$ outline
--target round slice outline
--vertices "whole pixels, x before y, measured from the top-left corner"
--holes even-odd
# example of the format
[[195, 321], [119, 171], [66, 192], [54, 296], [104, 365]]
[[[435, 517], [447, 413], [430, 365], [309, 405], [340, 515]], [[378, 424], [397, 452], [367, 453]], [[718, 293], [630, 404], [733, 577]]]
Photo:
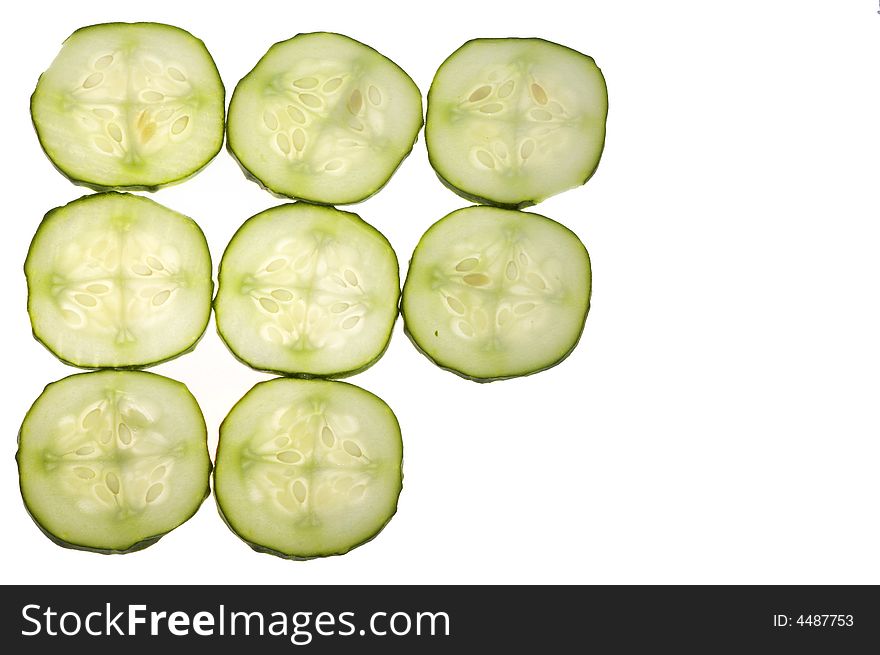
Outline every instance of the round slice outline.
[[[437, 69], [428, 93], [425, 138], [429, 161], [441, 183], [458, 195], [472, 202], [510, 209], [522, 209], [537, 204], [549, 197], [586, 184], [597, 169], [604, 149], [608, 104], [607, 86], [603, 75], [592, 57], [567, 46], [538, 37], [485, 37], [468, 40], [446, 58]], [[552, 136], [550, 125], [563, 126], [577, 116], [571, 116], [547, 84], [533, 77], [528, 85], [519, 83], [530, 74], [517, 70], [503, 80], [485, 79], [453, 98], [442, 97], [438, 89], [448, 70], [464, 52], [481, 46], [545, 50], [548, 56], [555, 52], [585, 65], [590, 73], [582, 81], [585, 86], [592, 84], [601, 92], [600, 103], [591, 109], [599, 114], [597, 119], [579, 116], [595, 134], [593, 139], [582, 139], [581, 148], [572, 146], [571, 131], [556, 138], [555, 149], [568, 147], [570, 153], [592, 149], [592, 155], [579, 166], [564, 170], [565, 182], [530, 189], [527, 175], [498, 184], [503, 188], [492, 190], [492, 171], [501, 170], [507, 178], [541, 155], [546, 160], [548, 173], [558, 173], [559, 153], [541, 146], [539, 137]], [[520, 122], [534, 121], [538, 133], [519, 139], [519, 129], [515, 130], [515, 143], [509, 143], [509, 133], [498, 139], [498, 125], [484, 134], [473, 135], [475, 144], [467, 155], [457, 151], [447, 154], [444, 147], [456, 134], [444, 129], [442, 117], [454, 110], [463, 115], [468, 112], [482, 120], [508, 116], [509, 104], [519, 96]], [[509, 63], [508, 68], [525, 68], [521, 62], [516, 66]], [[478, 57], [477, 61], [482, 65], [487, 57]], [[449, 73], [450, 77], [461, 79], [462, 75]], [[493, 72], [487, 76], [504, 74]]]
[[[183, 28], [163, 23], [146, 21], [99, 23], [78, 28], [63, 42], [60, 50], [49, 66], [40, 76], [30, 99], [30, 115], [40, 146], [55, 169], [74, 184], [98, 191], [153, 191], [187, 180], [204, 169], [222, 149], [225, 136], [225, 88], [214, 60], [203, 41]], [[129, 33], [131, 41], [137, 40], [137, 32], [151, 31], [164, 32], [168, 38], [181, 40], [173, 49], [190, 49], [193, 56], [198, 52], [199, 76], [208, 76], [211, 87], [183, 96], [184, 112], [177, 107], [156, 106], [167, 98], [181, 100], [174, 92], [193, 87], [185, 64], [175, 61], [164, 68], [155, 56], [143, 56], [139, 62], [143, 79], [158, 88], [139, 89], [137, 99], [144, 107], [136, 119], [114, 109], [113, 104], [121, 102], [125, 108], [136, 103], [126, 98], [88, 98], [78, 105], [69, 99], [50, 97], [47, 101], [59, 106], [59, 115], [72, 114], [78, 106], [79, 125], [91, 130], [90, 143], [72, 143], [76, 150], [65, 159], [55, 151], [70, 145], [71, 124], [53, 131], [50, 119], [53, 107], [43, 108], [43, 97], [61, 94], [46, 86], [50, 77], [57, 77], [64, 81], [74, 77], [80, 82], [71, 92], [95, 95], [109, 76], [109, 70], [116, 64], [114, 51], [90, 57], [92, 68], [81, 73], [56, 75], [53, 66], [64, 64], [63, 55], [92, 33], [116, 30]], [[132, 159], [131, 153], [139, 149], [147, 151], [142, 169], [157, 164], [155, 135], [165, 136], [169, 141], [186, 144], [191, 140], [196, 124], [203, 147], [197, 149], [190, 144], [172, 150], [165, 158], [172, 165], [168, 172], [134, 173], [128, 176], [122, 166], [104, 165], [111, 171], [100, 173], [76, 170], [77, 163], [84, 160], [93, 164], [96, 158]], [[165, 44], [154, 49], [168, 55], [172, 48]], [[196, 110], [205, 115], [205, 120], [192, 120]], [[131, 92], [127, 74], [125, 78], [126, 96]], [[180, 159], [187, 159], [187, 166], [180, 166]]]
[[[137, 369], [152, 366], [191, 352], [205, 333], [210, 319], [213, 287], [211, 254], [204, 233], [193, 219], [145, 197], [108, 190], [84, 196], [46, 212], [33, 237], [23, 266], [28, 289], [27, 308], [34, 338], [62, 362], [81, 368]], [[144, 239], [159, 244], [159, 250], [144, 253], [127, 271], [121, 271], [126, 243], [132, 241], [133, 226], [164, 220], [166, 228], [176, 228], [175, 240], [159, 240], [145, 231]], [[132, 310], [164, 312], [171, 323], [142, 332], [146, 337], [160, 342], [151, 352], [137, 355], [137, 342], [130, 327], [124, 324]], [[113, 306], [117, 324], [102, 325], [104, 332], [115, 329], [114, 334], [85, 344], [85, 352], [67, 352], [75, 331], [88, 328], [89, 317], [104, 309], [105, 304]], [[85, 279], [77, 281], [58, 274], [57, 269], [63, 264], [75, 268]], [[168, 313], [176, 306], [181, 288], [187, 292], [186, 312]], [[107, 205], [113, 232], [102, 228], [101, 205]], [[118, 260], [109, 265], [115, 272], [104, 269], [104, 275], [94, 276], [94, 271], [118, 253]], [[123, 291], [127, 283], [142, 286], [137, 298]], [[73, 249], [86, 249], [88, 257], [77, 262]], [[164, 337], [176, 339], [171, 347], [160, 347]], [[155, 286], [157, 279], [172, 280], [167, 287]], [[180, 270], [181, 260], [188, 262], [193, 270]], [[183, 240], [188, 240], [189, 247], [180, 247]], [[197, 304], [201, 311], [189, 311]], [[149, 297], [138, 297], [151, 290]], [[144, 249], [141, 242], [134, 249]], [[56, 302], [55, 296], [66, 296]], [[113, 210], [114, 205], [125, 208]]]
[[[221, 423], [213, 473], [214, 496], [219, 514], [229, 529], [255, 551], [291, 560], [305, 560], [345, 554], [375, 538], [388, 524], [396, 513], [403, 486], [403, 441], [399, 421], [390, 406], [374, 393], [348, 382], [322, 379], [274, 378], [256, 384], [238, 400]], [[353, 535], [317, 538], [314, 547], [301, 544], [309, 538], [296, 535], [298, 528], [287, 528], [283, 521], [308, 506], [313, 520], [302, 530], [320, 532], [311, 504], [314, 496], [323, 499], [321, 509], [333, 517], [334, 497], [323, 492], [331, 480], [334, 493], [346, 495], [350, 505], [342, 504], [342, 516], [336, 515], [340, 530], [351, 529], [352, 522], [362, 521]], [[250, 451], [249, 471], [272, 466], [290, 470], [302, 465], [310, 477], [306, 484], [297, 475], [273, 475], [267, 470], [259, 482], [263, 489], [249, 488], [246, 493], [239, 465], [230, 462], [234, 454], [231, 432], [243, 423], [249, 433], [260, 427], [264, 438], [259, 447]], [[363, 510], [354, 512], [350, 503], [366, 502], [370, 495], [369, 469], [380, 469], [385, 476], [383, 489], [372, 489], [379, 497], [378, 509], [365, 523]], [[336, 395], [348, 400], [336, 402], [348, 411], [359, 399], [370, 412], [363, 411], [356, 417], [331, 407], [336, 413], [331, 422], [327, 420], [329, 397]], [[371, 442], [358, 441], [359, 420], [383, 424], [388, 432], [371, 431], [363, 436]], [[367, 466], [354, 481], [346, 481], [344, 476], [351, 475], [346, 465], [354, 461]], [[276, 530], [281, 524], [287, 532], [279, 535], [256, 534], [262, 530]], [[323, 420], [310, 433], [308, 425], [319, 413]], [[287, 429], [287, 440], [282, 443], [274, 429]], [[234, 447], [242, 449], [254, 440], [251, 434]], [[288, 405], [266, 397], [278, 394], [289, 400]], [[245, 503], [240, 512], [231, 508], [233, 500]], [[261, 419], [248, 414], [253, 403]], [[303, 404], [311, 406], [300, 412], [292, 411]], [[316, 469], [322, 484], [313, 483]], [[227, 467], [232, 481], [225, 482]], [[234, 490], [227, 499], [227, 485]], [[267, 419], [272, 425], [266, 429]]]
[[[411, 257], [401, 299], [401, 312], [405, 332], [415, 348], [437, 366], [473, 382], [484, 383], [536, 374], [562, 363], [576, 348], [582, 335], [590, 307], [592, 275], [589, 253], [580, 238], [566, 226], [540, 214], [477, 204], [451, 212], [433, 224], [421, 237]], [[493, 347], [499, 332], [509, 340], [516, 338], [521, 342], [517, 351]], [[551, 310], [560, 307], [565, 301], [574, 307], [561, 327]], [[492, 335], [487, 348], [457, 348], [485, 337], [487, 332]], [[543, 235], [553, 244], [543, 247], [542, 257], [535, 257], [534, 243]], [[547, 348], [545, 336], [536, 332], [544, 327], [557, 341]], [[472, 245], [477, 240], [494, 254], [484, 263], [484, 250]], [[444, 257], [443, 246], [455, 251], [455, 256]], [[532, 253], [521, 243], [531, 240]], [[515, 290], [510, 301], [504, 294], [507, 290]], [[439, 255], [431, 252], [435, 245], [441, 246]], [[520, 365], [515, 362], [518, 354], [526, 361]]]
[[[247, 74], [237, 83], [232, 95], [227, 116], [227, 149], [247, 178], [278, 198], [299, 200], [322, 205], [345, 205], [358, 203], [381, 191], [414, 148], [425, 120], [421, 91], [405, 70], [373, 47], [340, 33], [320, 31], [299, 33], [288, 39], [274, 43]], [[283, 102], [283, 111], [274, 109], [253, 112], [258, 117], [247, 123], [246, 136], [239, 137], [238, 116], [246, 112], [238, 106], [246, 102], [244, 89], [258, 82], [261, 65], [268, 67], [276, 55], [280, 58], [284, 50], [310, 41], [325, 39], [334, 43], [333, 51], [352, 48], [360, 52], [362, 59], [372, 59], [393, 75], [386, 83], [396, 85], [395, 95], [410, 94], [400, 99], [399, 105], [408, 100], [418, 108], [398, 112], [411, 121], [409, 128], [402, 131], [385, 165], [378, 167], [376, 155], [348, 171], [345, 158], [331, 148], [320, 149], [324, 160], [321, 173], [314, 175], [303, 175], [301, 180], [279, 179], [277, 172], [266, 170], [271, 157], [302, 161], [310, 147], [308, 129], [315, 121], [314, 115], [328, 107], [327, 98], [333, 99], [333, 107], [346, 121], [343, 127], [351, 128], [336, 139], [337, 148], [347, 148], [346, 141], [355, 142], [369, 128], [383, 127], [387, 120], [367, 121], [366, 112], [380, 108], [388, 95], [378, 83], [351, 89], [347, 79], [340, 85], [337, 80], [347, 77], [348, 73], [307, 70], [300, 74], [286, 74], [290, 78], [280, 84], [281, 89], [296, 95]], [[338, 177], [347, 175], [351, 178], [373, 176], [352, 191], [340, 192]], [[268, 146], [245, 154], [244, 142], [255, 132], [267, 139]], [[328, 67], [328, 55], [298, 58], [314, 62], [319, 69]], [[350, 146], [359, 149], [371, 147], [368, 140]], [[259, 89], [264, 96], [267, 84]]]
[[[102, 370], [73, 374], [49, 383], [31, 405], [19, 429], [16, 456], [20, 490], [25, 510], [43, 534], [60, 547], [104, 554], [126, 554], [147, 548], [192, 518], [210, 494], [210, 478], [213, 468], [208, 450], [206, 424], [199, 404], [184, 383], [152, 372], [133, 370]], [[125, 526], [121, 521], [107, 521], [107, 526], [82, 514], [82, 507], [106, 512], [115, 505], [116, 509], [140, 515], [143, 525], [124, 537]], [[184, 435], [170, 452], [163, 455], [160, 448], [167, 445], [167, 437], [150, 428], [160, 421], [151, 420], [150, 414], [164, 418], [172, 409], [183, 410], [170, 419], [171, 428], [192, 428], [194, 436]], [[53, 444], [38, 446], [35, 441], [46, 441], [52, 428], [34, 429], [51, 418], [57, 418], [56, 429], [65, 428], [66, 432], [62, 437], [64, 453], [45, 455]], [[181, 486], [188, 495], [169, 521], [147, 515], [177, 494], [179, 501]], [[73, 417], [57, 411], [58, 405], [80, 405], [96, 385], [102, 385], [105, 397], [96, 404], [94, 397]], [[48, 487], [59, 493], [50, 494], [49, 505], [60, 497], [69, 501], [57, 517], [45, 518], [50, 513], [41, 497]], [[146, 399], [142, 389], [134, 402], [132, 391], [120, 388], [127, 386], [155, 388], [164, 387], [162, 392]], [[132, 470], [132, 460], [139, 456], [148, 461], [149, 477]], [[75, 502], [65, 495], [80, 491], [87, 485], [93, 485], [91, 493], [81, 494]], [[105, 419], [102, 407], [113, 405], [111, 426]], [[56, 470], [66, 473], [66, 488], [59, 488]], [[140, 454], [134, 452], [142, 442], [147, 444]], [[103, 456], [102, 449], [111, 450], [114, 457]], [[183, 456], [193, 459], [192, 463], [180, 462]], [[110, 468], [99, 475], [94, 468]], [[168, 479], [179, 467], [184, 471]], [[103, 538], [119, 541], [98, 543]], [[51, 469], [47, 475], [40, 466]], [[128, 514], [122, 520], [133, 521]]]
[[[300, 378], [343, 378], [362, 372], [380, 360], [389, 346], [399, 311], [400, 287], [399, 263], [393, 247], [381, 231], [354, 212], [298, 201], [269, 208], [247, 219], [229, 241], [221, 259], [218, 271], [218, 289], [213, 305], [218, 335], [236, 359], [255, 370]], [[307, 253], [286, 248], [308, 248], [315, 244], [315, 253], [307, 266], [327, 269], [328, 250], [332, 248], [348, 255], [361, 257], [360, 266], [342, 260], [339, 270], [329, 270], [307, 286], [300, 276], [300, 263]], [[292, 352], [293, 348], [277, 339], [311, 342], [317, 335], [306, 323], [311, 315], [312, 324], [336, 320], [343, 339], [334, 344], [318, 343], [282, 360], [277, 351]], [[231, 269], [231, 260], [250, 257], [253, 250], [260, 258], [261, 264], [251, 273]], [[256, 331], [244, 332], [242, 326], [254, 323], [246, 319], [250, 314], [271, 320]], [[256, 352], [268, 338], [261, 333], [265, 330], [273, 331], [275, 355]], [[250, 311], [237, 308], [241, 285], [247, 285], [251, 300]], [[349, 358], [332, 367], [328, 361], [335, 353]], [[372, 327], [369, 342], [359, 334]], [[260, 249], [249, 247], [252, 239]], [[277, 280], [296, 276], [291, 282]], [[313, 300], [314, 294], [320, 294], [320, 300]], [[280, 234], [271, 234], [281, 226]]]

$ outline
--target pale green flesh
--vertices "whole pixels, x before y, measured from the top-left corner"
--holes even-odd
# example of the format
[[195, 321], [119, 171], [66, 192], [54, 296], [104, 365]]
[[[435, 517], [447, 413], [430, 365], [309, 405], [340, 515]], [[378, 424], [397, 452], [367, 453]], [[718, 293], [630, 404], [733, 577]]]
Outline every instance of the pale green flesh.
[[356, 215], [327, 207], [298, 203], [274, 208], [249, 219], [231, 241], [221, 262], [219, 291], [215, 303], [218, 330], [232, 351], [241, 359], [255, 368], [307, 376], [332, 376], [360, 370], [377, 359], [387, 345], [396, 316], [399, 293], [399, 276], [396, 256], [385, 238]]
[[430, 228], [415, 249], [403, 293], [402, 310], [407, 332], [421, 350], [441, 366], [477, 380], [490, 380], [523, 375], [545, 369], [563, 359], [575, 346], [582, 330], [589, 305], [591, 284], [590, 265], [586, 249], [575, 234], [554, 221], [535, 214], [487, 207], [473, 207], [455, 211]]
[[426, 137], [431, 163], [442, 178], [466, 196], [502, 206], [525, 206], [584, 183], [595, 170], [604, 147], [607, 93], [603, 76], [591, 58], [565, 47], [538, 39], [477, 39], [464, 45], [444, 62], [436, 74], [429, 94]]
[[114, 23], [85, 27], [73, 33], [47, 71], [40, 78], [31, 103], [32, 118], [45, 151], [58, 168], [74, 181], [98, 188], [153, 188], [183, 179], [200, 169], [219, 151], [223, 141], [224, 89], [213, 60], [202, 42], [180, 28], [154, 23]]
[[242, 166], [267, 189], [281, 195], [326, 204], [343, 204], [361, 201], [381, 188], [413, 146], [422, 122], [421, 94], [411, 79], [396, 65], [371, 48], [340, 34], [319, 33], [300, 35], [273, 46], [252, 71], [237, 85], [229, 109], [228, 133], [229, 147]]
[[358, 387], [341, 382], [289, 379], [277, 379], [256, 385], [231, 411], [221, 426], [215, 473], [215, 493], [220, 510], [232, 530], [253, 546], [288, 557], [305, 558], [341, 554], [375, 536], [394, 514], [401, 487], [402, 445], [399, 426], [390, 408], [382, 400]]
[[210, 255], [204, 235], [192, 220], [150, 200], [129, 194], [106, 193], [87, 196], [48, 213], [35, 235], [25, 265], [28, 287], [28, 309], [35, 335], [59, 358], [82, 367], [120, 367], [145, 365], [170, 358], [193, 346], [205, 329], [209, 318], [212, 288]]
[[30, 513], [43, 530], [65, 545], [101, 551], [125, 551], [171, 530], [191, 517], [207, 494], [210, 465], [207, 449], [205, 423], [196, 401], [181, 383], [151, 373], [124, 371], [103, 371], [72, 376], [49, 385], [32, 407], [22, 425], [17, 456], [22, 496]]

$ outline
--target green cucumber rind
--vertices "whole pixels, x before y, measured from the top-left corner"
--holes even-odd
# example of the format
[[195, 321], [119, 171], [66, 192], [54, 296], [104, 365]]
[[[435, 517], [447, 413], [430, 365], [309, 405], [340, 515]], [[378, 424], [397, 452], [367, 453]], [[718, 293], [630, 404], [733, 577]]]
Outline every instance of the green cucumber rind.
[[[399, 421], [395, 413], [385, 401], [375, 394], [363, 388], [348, 382], [334, 381], [354, 387], [377, 399], [387, 410], [397, 427], [397, 433], [401, 448], [401, 467], [400, 484], [397, 491], [397, 498], [393, 509], [389, 514], [386, 521], [382, 523], [373, 534], [343, 550], [328, 552], [298, 553], [287, 553], [264, 546], [247, 538], [232, 525], [223, 511], [219, 496], [216, 492], [217, 467], [215, 464], [212, 475], [215, 502], [219, 515], [229, 530], [256, 552], [275, 556], [283, 559], [295, 561], [307, 561], [313, 559], [343, 555], [375, 539], [385, 528], [396, 514], [399, 508], [399, 498], [403, 488], [403, 440]], [[219, 431], [221, 435], [227, 419], [234, 410], [251, 392], [260, 386], [274, 381], [274, 379], [260, 382], [255, 385], [236, 402], [221, 423]], [[214, 462], [218, 461], [222, 439], [220, 438], [215, 453]]]
[[[65, 364], [86, 370], [138, 370], [170, 361], [193, 351], [205, 335], [211, 316], [213, 302], [208, 303], [204, 322], [200, 332], [193, 342], [181, 350], [161, 359], [135, 363], [119, 366], [99, 366], [76, 361], [66, 358], [54, 350], [38, 333], [31, 317], [31, 293], [28, 287], [27, 304], [27, 310], [31, 326], [32, 337], [61, 362]], [[128, 195], [123, 192], [108, 190], [76, 199], [62, 206], [53, 208], [46, 213], [40, 223], [30, 243], [23, 268], [27, 279], [26, 271], [27, 261], [43, 225], [57, 212], [64, 210], [67, 206], [80, 201], [87, 201], [107, 194]], [[195, 220], [171, 209], [192, 223], [204, 239], [209, 264], [212, 269], [213, 264], [205, 235], [201, 228]], [[212, 277], [210, 295], [214, 295], [215, 285]]]
[[404, 321], [404, 332], [416, 349], [418, 351], [438, 367], [455, 374], [464, 379], [481, 384], [504, 380], [526, 377], [554, 368], [568, 358], [578, 345], [585, 329], [586, 321], [590, 306], [588, 305], [578, 335], [570, 349], [555, 361], [543, 367], [525, 372], [493, 377], [479, 377], [470, 375], [451, 366], [436, 358], [423, 349], [406, 326], [406, 319], [401, 308], [401, 315]]
[[[60, 361], [61, 363], [81, 369], [86, 372], [93, 371], [107, 370], [128, 371], [138, 371], [171, 361], [193, 352], [204, 336], [207, 329], [207, 321], [205, 327], [197, 339], [189, 346], [186, 349], [159, 360], [142, 363], [138, 363], [116, 366], [98, 366], [91, 364], [86, 364], [77, 362], [59, 355], [56, 353], [32, 329], [32, 335], [34, 339]], [[210, 312], [207, 320], [210, 321]]]
[[252, 173], [240, 160], [234, 151], [227, 131], [227, 140], [226, 150], [238, 166], [246, 179], [251, 182], [255, 183], [263, 190], [280, 200], [289, 200], [300, 201], [319, 206], [333, 207], [341, 205], [355, 205], [367, 200], [382, 191], [397, 171], [412, 152], [419, 138], [414, 139], [412, 148], [405, 152], [385, 181], [366, 195], [354, 199], [338, 200], [330, 202], [308, 197], [304, 195], [295, 196], [286, 194], [273, 188]]
[[[573, 235], [576, 240], [583, 246], [587, 259], [587, 268], [589, 275], [589, 291], [586, 308], [578, 333], [571, 347], [556, 360], [542, 367], [521, 372], [500, 376], [486, 377], [474, 376], [455, 368], [432, 355], [423, 348], [409, 329], [403, 305], [403, 300], [410, 277], [408, 273], [401, 295], [399, 310], [403, 323], [404, 332], [417, 351], [438, 367], [455, 374], [464, 379], [481, 384], [530, 376], [553, 368], [566, 360], [577, 347], [583, 334], [591, 306], [592, 290], [592, 268], [589, 253], [581, 240], [572, 230], [548, 217], [532, 212], [527, 212], [532, 216], [546, 220], [560, 226]], [[421, 237], [409, 261], [410, 269], [415, 255], [425, 238], [432, 229], [447, 217], [468, 208], [462, 208], [448, 214], [433, 224]]]
[[[225, 127], [226, 115], [222, 116], [223, 129], [216, 147], [202, 165], [188, 173], [152, 184], [108, 185], [76, 176], [59, 166], [49, 153], [34, 119], [33, 107], [40, 84], [41, 74], [38, 78], [35, 88], [30, 97], [29, 106], [30, 119], [40, 146], [46, 157], [55, 169], [71, 183], [100, 192], [113, 191], [138, 191], [155, 192], [161, 188], [184, 182], [196, 175], [207, 167], [216, 157], [223, 148], [226, 132]], [[105, 27], [129, 25], [150, 25], [179, 31], [184, 33], [196, 41], [204, 50], [213, 66], [220, 84], [224, 108], [226, 103], [226, 90], [215, 61], [203, 41], [185, 29], [173, 25], [151, 21], [143, 21], [131, 22], [116, 21], [105, 23], [98, 23], [80, 27], [68, 36], [65, 41], [82, 30], [94, 27]]]
[[444, 177], [435, 166], [431, 158], [429, 150], [429, 162], [433, 169], [439, 181], [447, 188], [463, 199], [476, 204], [496, 207], [504, 209], [519, 210], [536, 205], [540, 202], [540, 199], [536, 200], [532, 199], [513, 204], [497, 202], [482, 196], [476, 195], [468, 192], [456, 186]]
[[277, 375], [288, 378], [308, 380], [327, 380], [336, 381], [356, 375], [370, 368], [382, 358], [388, 350], [396, 321], [393, 322], [384, 346], [377, 356], [365, 363], [349, 370], [324, 374], [316, 374], [301, 372], [294, 372], [264, 367], [257, 367], [240, 356], [229, 344], [217, 326], [217, 333], [220, 339], [231, 355], [239, 362], [256, 371]]
[[228, 128], [229, 124], [229, 115], [232, 109], [236, 92], [240, 84], [250, 76], [275, 47], [301, 36], [310, 35], [324, 35], [341, 36], [351, 40], [373, 51], [400, 71], [412, 84], [418, 94], [421, 102], [421, 91], [406, 71], [395, 62], [367, 44], [340, 33], [323, 31], [316, 32], [301, 32], [287, 39], [274, 43], [247, 74], [240, 79], [233, 90], [226, 116], [226, 147], [227, 151], [240, 168], [246, 179], [257, 184], [261, 188], [277, 198], [285, 200], [297, 200], [320, 206], [353, 205], [365, 201], [380, 192], [388, 183], [403, 163], [412, 152], [418, 140], [418, 136], [425, 124], [425, 106], [420, 107], [421, 123], [416, 131], [410, 149], [404, 152], [384, 182], [364, 196], [351, 199], [328, 201], [301, 195], [297, 196], [288, 194], [274, 188], [250, 171], [239, 158], [235, 151], [235, 147]]
[[[205, 501], [211, 494], [211, 485], [213, 466], [209, 455], [207, 459], [207, 481], [205, 493], [195, 506], [192, 513], [165, 532], [142, 539], [122, 549], [110, 549], [91, 546], [72, 542], [59, 538], [42, 525], [27, 503], [24, 497], [18, 450], [14, 456], [19, 473], [19, 489], [24, 507], [29, 517], [46, 537], [58, 546], [68, 549], [95, 553], [105, 555], [112, 555], [133, 553], [147, 548], [153, 545], [162, 538], [188, 521], [195, 515]], [[207, 449], [207, 425], [200, 407], [194, 397], [185, 384], [177, 380], [146, 371], [136, 371], [148, 375], [155, 375], [180, 385], [193, 401], [204, 426], [206, 451]], [[26, 414], [18, 431], [16, 443], [20, 444], [24, 424], [36, 405], [36, 399]], [[75, 373], [45, 385], [43, 393], [51, 386], [78, 375], [83, 375], [88, 373]]]
[[394, 509], [387, 519], [374, 534], [344, 550], [329, 552], [319, 552], [303, 554], [289, 554], [261, 545], [246, 538], [233, 527], [224, 513], [215, 493], [215, 499], [219, 515], [229, 530], [256, 552], [274, 556], [283, 559], [294, 561], [305, 561], [327, 557], [331, 557], [344, 555], [376, 538], [389, 523], [399, 509], [396, 503]]
[[[426, 111], [425, 140], [429, 163], [440, 181], [447, 188], [466, 200], [479, 204], [493, 206], [501, 208], [518, 210], [536, 205], [551, 196], [536, 198], [525, 199], [518, 203], [507, 203], [499, 201], [470, 192], [456, 185], [443, 175], [431, 154], [430, 142]], [[595, 63], [594, 59], [588, 55], [567, 46], [539, 37], [504, 37], [494, 38], [482, 37], [468, 40], [447, 57], [441, 64], [438, 70], [461, 50], [470, 44], [478, 41], [525, 40], [542, 41], [551, 45], [566, 49]], [[570, 190], [585, 185], [593, 176], [598, 168], [601, 161], [607, 139], [607, 115], [608, 105], [607, 82], [601, 70], [596, 66], [598, 73], [606, 84], [605, 104], [606, 116], [606, 130], [595, 166], [585, 174], [583, 181], [579, 184], [568, 188]], [[429, 108], [436, 78], [436, 73], [427, 95], [427, 107]], [[550, 195], [556, 195], [565, 191], [561, 191]]]
[[[391, 341], [394, 327], [397, 321], [397, 315], [392, 319], [383, 347], [374, 358], [349, 370], [324, 374], [317, 374], [256, 366], [240, 355], [227, 340], [220, 328], [217, 318], [217, 298], [222, 277], [224, 257], [221, 257], [218, 272], [218, 293], [214, 298], [211, 304], [214, 311], [216, 331], [220, 339], [232, 356], [241, 363], [255, 370], [285, 377], [301, 379], [322, 379], [335, 380], [352, 376], [367, 370], [380, 360], [387, 351]], [[382, 232], [366, 221], [356, 213], [337, 209], [335, 210], [352, 217], [376, 233], [384, 242], [394, 256], [399, 281], [400, 273], [399, 261], [396, 252], [388, 239]], [[269, 211], [292, 204], [285, 203], [265, 210], [248, 218], [235, 232], [229, 242], [227, 249], [252, 219], [256, 218]], [[324, 205], [301, 200], [292, 202], [323, 207], [335, 208], [330, 205]], [[402, 295], [402, 291], [398, 283], [397, 298], [395, 302], [399, 308]]]

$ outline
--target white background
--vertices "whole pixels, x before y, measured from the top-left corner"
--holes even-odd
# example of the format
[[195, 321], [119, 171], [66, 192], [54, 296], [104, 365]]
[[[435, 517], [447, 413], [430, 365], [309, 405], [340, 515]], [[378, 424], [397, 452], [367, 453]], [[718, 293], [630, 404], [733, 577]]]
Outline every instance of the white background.
[[[178, 1], [124, 2], [71, 2], [57, 12], [40, 3], [19, 3], [2, 28], [2, 148], [2, 425], [0, 429], [0, 579], [7, 583], [880, 583], [880, 415], [880, 310], [877, 305], [880, 276], [880, 16], [871, 1], [799, 1], [450, 2], [401, 5], [378, 2], [259, 2], [213, 5]], [[610, 103], [606, 152], [589, 184], [549, 199], [534, 209], [571, 227], [587, 244], [595, 270], [592, 308], [580, 346], [561, 366], [531, 377], [479, 386], [436, 368], [410, 345], [398, 321], [389, 351], [375, 367], [349, 380], [384, 397], [400, 418], [405, 438], [405, 484], [397, 515], [377, 539], [343, 557], [296, 563], [253, 552], [223, 525], [210, 498], [193, 519], [145, 551], [114, 557], [60, 549], [39, 533], [22, 506], [14, 457], [19, 422], [46, 383], [74, 373], [31, 338], [22, 268], [30, 240], [44, 212], [87, 193], [58, 174], [42, 153], [30, 123], [27, 99], [64, 39], [78, 26], [114, 20], [150, 20], [177, 24], [205, 40], [230, 91], [272, 43], [304, 31], [335, 30], [371, 44], [403, 67], [426, 94], [436, 66], [463, 41], [480, 36], [541, 36], [593, 55], [608, 80]], [[449, 211], [468, 204], [440, 185], [428, 164], [421, 135], [414, 151], [384, 190], [353, 209], [389, 236], [403, 270], [422, 231]], [[229, 238], [246, 217], [281, 202], [246, 180], [225, 150], [197, 177], [150, 197], [197, 220], [207, 235], [216, 265]], [[219, 341], [212, 323], [196, 351], [152, 370], [186, 382], [205, 410], [212, 455], [219, 424], [231, 405], [256, 382], [270, 377], [238, 364]]]

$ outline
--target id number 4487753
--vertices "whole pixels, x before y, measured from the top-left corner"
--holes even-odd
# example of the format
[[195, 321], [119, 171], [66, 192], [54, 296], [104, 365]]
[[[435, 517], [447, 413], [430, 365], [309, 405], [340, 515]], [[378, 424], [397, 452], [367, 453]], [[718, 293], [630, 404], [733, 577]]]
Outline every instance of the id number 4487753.
[[854, 617], [850, 614], [799, 614], [797, 618], [784, 614], [773, 614], [773, 623], [774, 627], [852, 627], [854, 624]]

